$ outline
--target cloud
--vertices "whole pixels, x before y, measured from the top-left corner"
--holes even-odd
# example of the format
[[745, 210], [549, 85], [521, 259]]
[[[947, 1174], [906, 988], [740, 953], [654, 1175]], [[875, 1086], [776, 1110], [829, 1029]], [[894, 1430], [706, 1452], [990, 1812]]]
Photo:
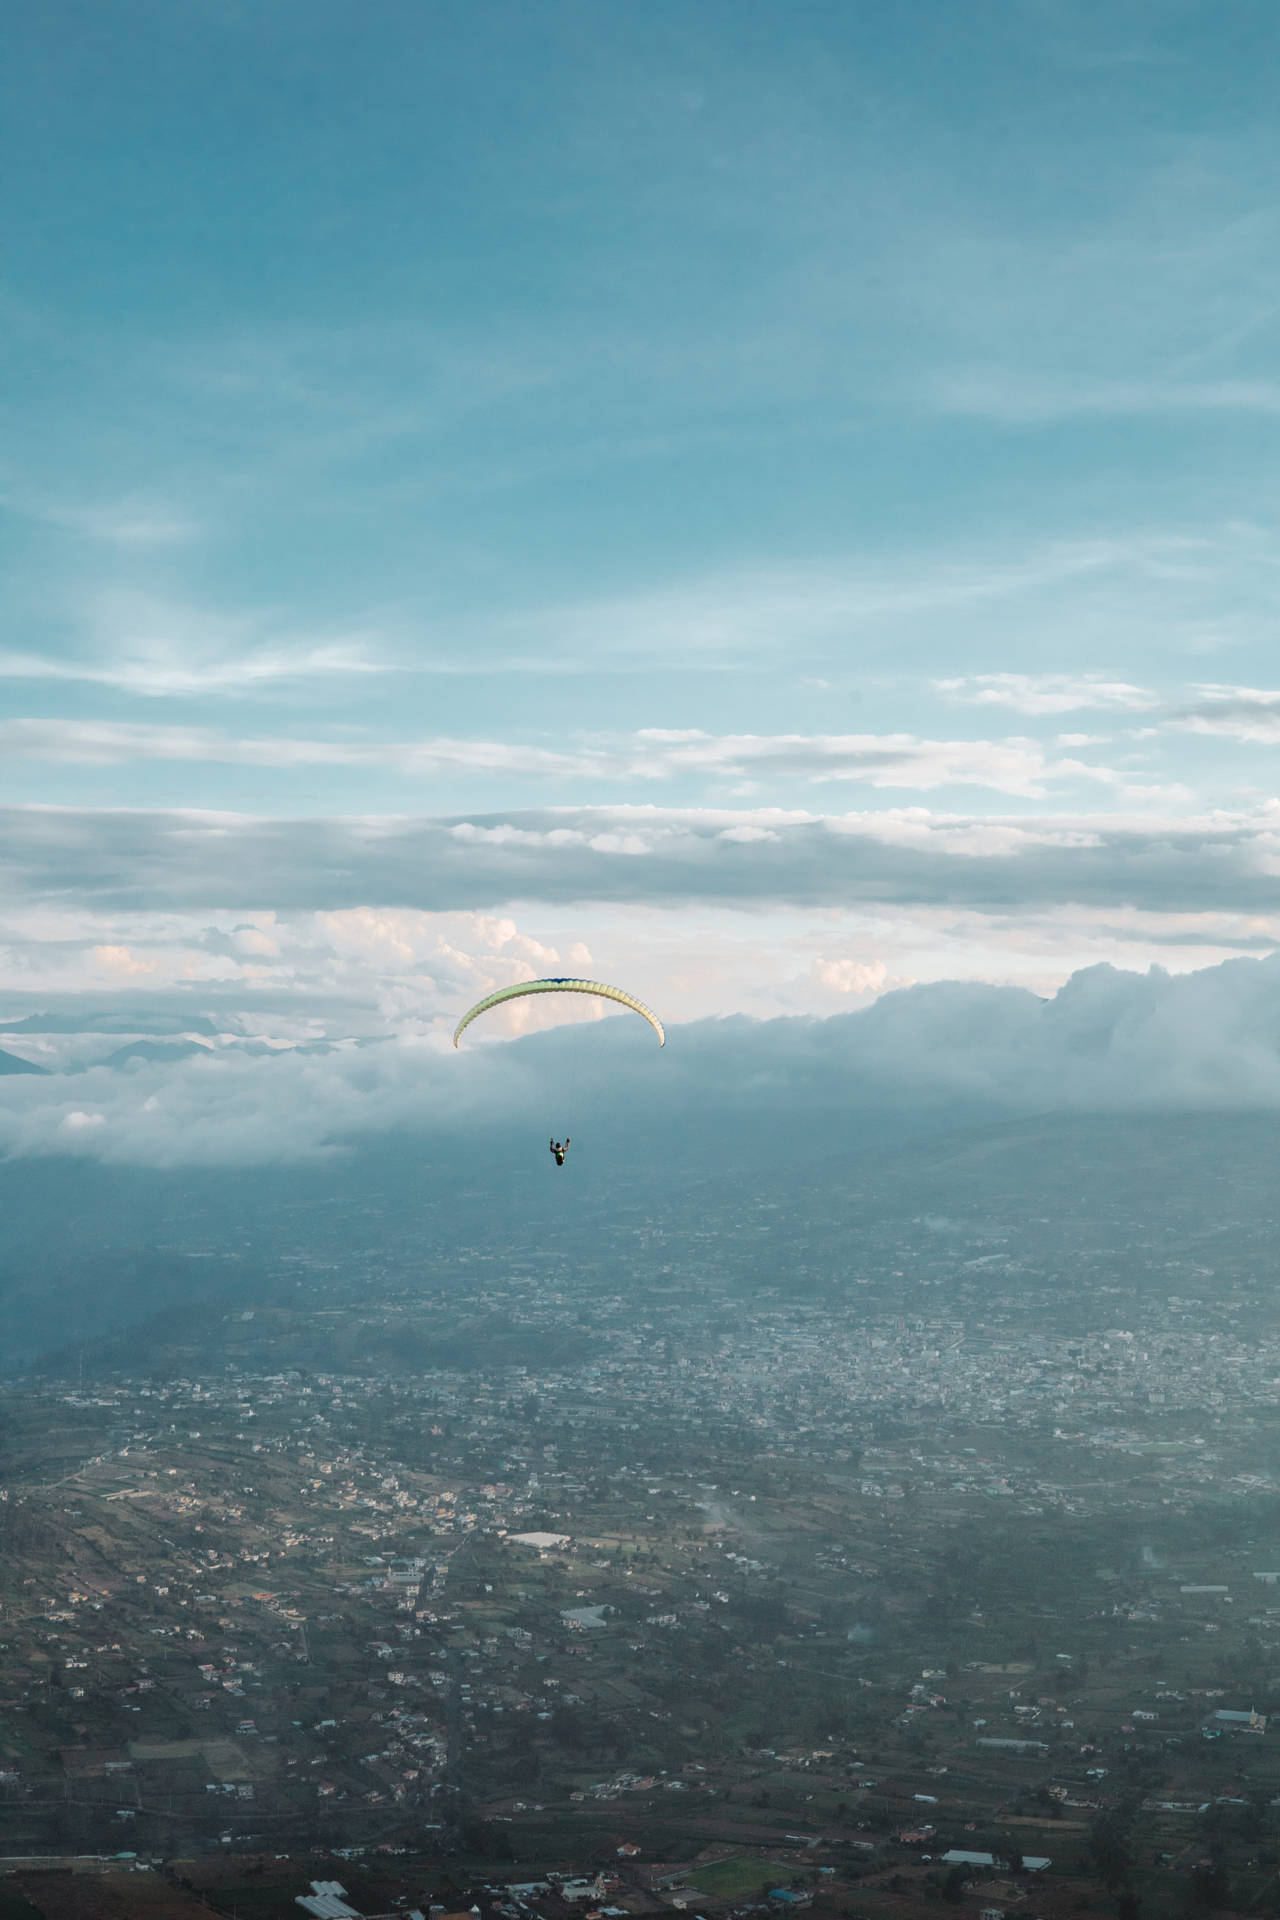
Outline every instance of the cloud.
[[1030, 740], [980, 741], [934, 741], [907, 734], [855, 734], [847, 735], [752, 735], [702, 736], [647, 742], [641, 734], [636, 771], [648, 765], [650, 777], [669, 777], [681, 773], [717, 778], [802, 777], [814, 782], [860, 781], [872, 786], [929, 789], [948, 784], [979, 785], [1008, 793], [1041, 798], [1054, 771], [1040, 744]]
[[[1203, 534], [1156, 533], [1144, 529], [1126, 535], [1038, 541], [1012, 553], [1006, 549], [959, 553], [945, 549], [911, 555], [896, 569], [870, 560], [723, 571], [657, 590], [547, 606], [491, 623], [484, 640], [495, 661], [537, 659], [557, 671], [570, 662], [644, 670], [729, 669], [746, 663], [769, 661], [848, 674], [850, 638], [866, 641], [878, 663], [887, 659], [886, 642], [948, 615], [952, 623], [984, 623], [989, 646], [993, 622], [1031, 604], [1042, 618], [1046, 595], [1058, 605], [1132, 582], [1148, 590], [1194, 565], [1207, 576], [1219, 565], [1213, 542]], [[1250, 543], [1235, 526], [1218, 534], [1219, 542], [1238, 566]], [[1018, 632], [1018, 646], [1025, 652], [1025, 632]]]
[[[359, 1045], [409, 1033], [449, 1032], [464, 1007], [498, 987], [550, 974], [584, 971], [594, 964], [576, 913], [557, 916], [554, 938], [508, 914], [444, 913], [367, 906], [314, 913], [257, 914], [251, 922], [236, 914], [48, 915], [16, 912], [9, 922], [3, 957], [6, 991], [0, 1046], [40, 1066], [75, 1069], [91, 1066], [127, 1040], [201, 1039], [219, 1048]], [[565, 1016], [564, 1003], [539, 1003], [533, 1026]]]
[[[1138, 686], [1097, 675], [1036, 675], [996, 673], [933, 681], [934, 689], [965, 705], [1008, 707], [1028, 715], [1047, 715], [1087, 709], [1155, 713], [1155, 724], [1148, 732], [1170, 729], [1264, 745], [1280, 744], [1280, 690], [1205, 683], [1192, 689], [1192, 698], [1179, 705]], [[1109, 744], [1105, 736], [1059, 734], [1057, 747]]]
[[1180, 730], [1206, 735], [1230, 738], [1251, 744], [1280, 745], [1280, 691], [1209, 685], [1198, 689], [1199, 698], [1195, 702], [1173, 712], [1167, 723]]
[[[772, 899], [711, 905], [697, 893], [683, 904], [533, 903], [493, 912], [375, 906], [272, 912], [148, 909], [93, 911], [10, 904], [0, 956], [6, 985], [0, 1046], [43, 1067], [88, 1067], [127, 1040], [210, 1040], [217, 1048], [364, 1045], [396, 1036], [451, 1032], [460, 1012], [491, 989], [542, 974], [583, 973], [629, 985], [673, 1023], [741, 1012], [759, 1018], [824, 1011], [920, 980], [1019, 981], [1039, 992], [1053, 992], [1071, 971], [1101, 960], [1139, 968], [1157, 960], [1185, 969], [1236, 953], [1261, 953], [1280, 947], [1280, 914], [1174, 913], [1117, 906], [1057, 904], [985, 910], [954, 902], [796, 906]], [[536, 1008], [543, 1025], [583, 1009], [577, 1003], [542, 1001]]]
[[237, 952], [268, 958], [278, 958], [281, 950], [279, 941], [261, 928], [252, 926], [243, 926], [235, 929], [231, 937]]
[[[263, 648], [198, 664], [174, 654], [97, 661], [0, 650], [0, 679], [93, 684], [148, 698], [242, 693], [277, 683], [303, 680], [311, 677], [377, 673], [389, 670], [366, 654], [359, 643], [336, 643]], [[75, 758], [75, 753], [46, 755], [53, 758]]]
[[1111, 680], [1099, 674], [1028, 674], [1005, 672], [934, 680], [935, 689], [960, 702], [973, 705], [1006, 707], [1032, 716], [1049, 715], [1084, 709], [1146, 710], [1159, 704], [1155, 695], [1142, 688], [1121, 680]]
[[[561, 675], [572, 666], [596, 676], [713, 673], [773, 667], [814, 686], [845, 687], [856, 651], [860, 673], [898, 673], [906, 656], [936, 663], [938, 634], [946, 631], [954, 659], [1026, 662], [1033, 629], [1039, 659], [1080, 658], [1082, 635], [1109, 654], [1183, 651], [1269, 636], [1274, 585], [1268, 529], [1236, 521], [1206, 528], [1200, 515], [1195, 533], [1139, 527], [1118, 533], [969, 548], [938, 544], [890, 561], [868, 555], [710, 570], [664, 584], [575, 597], [546, 588], [541, 598], [512, 608], [501, 591], [478, 596], [468, 580], [465, 610], [423, 609], [421, 597], [365, 580], [352, 617], [336, 623], [330, 596], [308, 613], [305, 598], [237, 609], [202, 604], [195, 590], [120, 588], [63, 593], [60, 614], [74, 640], [66, 650], [28, 644], [0, 653], [0, 678], [96, 685], [142, 699], [248, 695], [301, 681], [341, 682], [359, 676]], [[1021, 702], [1018, 687], [1053, 697], [1053, 677], [1011, 673], [945, 680], [952, 696], [1029, 712], [1069, 710]], [[1080, 685], [1121, 710], [1143, 691], [1107, 674], [1061, 675], [1060, 696]], [[46, 567], [26, 584], [32, 630], [50, 611]]]
[[0, 650], [0, 679], [92, 684], [146, 698], [243, 693], [284, 682], [387, 672], [373, 636], [361, 631], [326, 637], [302, 637], [274, 632], [275, 623], [264, 614], [223, 614], [145, 593], [113, 591], [99, 594], [78, 614], [91, 642], [88, 653], [58, 655], [13, 649]]
[[940, 378], [930, 384], [930, 394], [939, 411], [973, 416], [1012, 425], [1035, 425], [1083, 416], [1138, 416], [1178, 414], [1244, 413], [1268, 419], [1280, 413], [1280, 382], [1264, 379], [1190, 381], [1173, 377], [1163, 380], [1097, 378], [1086, 374], [1073, 381], [1032, 373], [1020, 376], [1003, 369], [994, 373], [974, 373]]
[[119, 945], [98, 945], [93, 948], [93, 957], [98, 966], [111, 973], [130, 975], [153, 973], [156, 963], [136, 957], [127, 946]]
[[92, 911], [327, 910], [381, 908], [490, 911], [518, 902], [670, 905], [941, 906], [1005, 913], [1067, 904], [1171, 912], [1271, 913], [1280, 869], [1280, 804], [1269, 803], [1250, 813], [993, 815], [934, 813], [915, 807], [827, 815], [772, 807], [740, 811], [646, 806], [525, 810], [450, 818], [359, 817], [293, 821], [226, 814], [19, 807], [0, 810], [0, 880], [11, 903], [73, 903]]
[[[587, 1095], [601, 1113], [693, 1122], [725, 1112], [823, 1129], [883, 1113], [1135, 1112], [1280, 1108], [1280, 955], [1261, 961], [1239, 960], [1175, 978], [1155, 968], [1143, 976], [1100, 965], [1077, 973], [1047, 1001], [1020, 988], [949, 982], [888, 993], [865, 1011], [819, 1019], [705, 1021], [672, 1029], [662, 1055], [626, 1016], [602, 1023], [591, 1045]], [[542, 1124], [548, 1094], [580, 1040], [565, 1029], [455, 1054], [444, 1040], [407, 1036], [370, 1049], [259, 1056], [223, 1050], [161, 1064], [142, 1058], [126, 1073], [100, 1066], [73, 1077], [12, 1076], [0, 1081], [0, 1150], [17, 1155], [75, 1152], [116, 1163], [160, 1166], [277, 1163], [313, 1158], [358, 1137], [409, 1129], [419, 1132]]]
[[[814, 960], [812, 970], [814, 978], [820, 986], [842, 995], [857, 995], [880, 994], [890, 983], [887, 969], [883, 961], [858, 961], [848, 958], [827, 959], [819, 957]], [[903, 985], [912, 983], [895, 981], [893, 985]]]
[[1014, 796], [1043, 799], [1048, 783], [1085, 780], [1126, 788], [1127, 778], [1112, 769], [1073, 759], [1056, 759], [1034, 739], [934, 740], [909, 734], [713, 735], [697, 730], [645, 730], [611, 741], [565, 749], [526, 744], [440, 737], [415, 741], [308, 740], [288, 737], [238, 738], [214, 729], [129, 722], [22, 718], [0, 722], [0, 752], [65, 763], [122, 764], [138, 760], [196, 761], [291, 769], [312, 765], [398, 771], [414, 777], [518, 775], [549, 779], [646, 784], [683, 778], [725, 782], [801, 779], [812, 783], [859, 782], [873, 787], [928, 791], [944, 785], [979, 786]]
[[202, 530], [194, 520], [164, 503], [142, 497], [90, 502], [54, 498], [46, 495], [11, 492], [0, 500], [0, 505], [27, 518], [112, 546], [131, 550], [182, 545], [196, 539]]

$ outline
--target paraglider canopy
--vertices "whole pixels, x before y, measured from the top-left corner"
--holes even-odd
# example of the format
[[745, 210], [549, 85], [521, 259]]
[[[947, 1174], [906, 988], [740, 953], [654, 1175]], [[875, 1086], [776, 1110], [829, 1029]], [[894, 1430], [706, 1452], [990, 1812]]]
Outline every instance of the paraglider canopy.
[[479, 1016], [494, 1007], [508, 1001], [539, 993], [583, 993], [614, 1001], [640, 1014], [655, 1030], [660, 1045], [665, 1045], [665, 1034], [660, 1021], [644, 1004], [621, 988], [584, 979], [563, 977], [534, 980], [506, 987], [488, 996], [472, 1007], [459, 1023], [453, 1035], [453, 1042], [456, 1048], [463, 1032]]

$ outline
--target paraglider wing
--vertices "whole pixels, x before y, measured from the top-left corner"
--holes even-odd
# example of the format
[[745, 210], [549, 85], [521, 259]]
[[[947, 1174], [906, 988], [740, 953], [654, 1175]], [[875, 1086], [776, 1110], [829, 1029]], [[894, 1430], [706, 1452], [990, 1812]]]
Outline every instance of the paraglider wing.
[[665, 1044], [664, 1030], [656, 1016], [640, 1001], [620, 988], [605, 984], [577, 978], [547, 978], [513, 985], [499, 990], [483, 999], [464, 1016], [454, 1032], [453, 1041], [456, 1048], [463, 1032], [476, 1018], [490, 1009], [507, 1001], [538, 993], [584, 993], [614, 1001], [635, 1011], [648, 1021], [657, 1034], [660, 1046]]

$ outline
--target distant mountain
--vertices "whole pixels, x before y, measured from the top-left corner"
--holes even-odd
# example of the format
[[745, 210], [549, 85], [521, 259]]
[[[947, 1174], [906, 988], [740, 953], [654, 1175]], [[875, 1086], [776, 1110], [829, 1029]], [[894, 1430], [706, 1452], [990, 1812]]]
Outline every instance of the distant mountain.
[[77, 1011], [73, 1013], [44, 1013], [28, 1015], [19, 1020], [0, 1023], [0, 1039], [6, 1034], [37, 1033], [60, 1034], [98, 1033], [137, 1034], [141, 1032], [176, 1035], [199, 1034], [213, 1039], [219, 1030], [209, 1017], [184, 1011], [176, 1014], [145, 1008], [124, 1011]]
[[214, 1050], [197, 1042], [183, 1040], [171, 1041], [136, 1040], [114, 1051], [94, 1064], [109, 1067], [125, 1067], [136, 1060], [153, 1064], [174, 1063], [198, 1054], [208, 1055]]
[[114, 1365], [126, 1364], [140, 1336], [132, 1330], [149, 1326], [159, 1351], [176, 1350], [196, 1327], [206, 1338], [244, 1297], [260, 1308], [270, 1295], [270, 1283], [257, 1263], [219, 1256], [195, 1257], [170, 1249], [106, 1247], [86, 1259], [61, 1249], [0, 1264], [0, 1297], [4, 1320], [3, 1362], [6, 1371], [21, 1369], [41, 1354], [93, 1351], [99, 1341]]
[[[173, 1064], [197, 1055], [211, 1056], [215, 1050], [196, 1041], [136, 1039], [91, 1064], [116, 1068], [125, 1068], [138, 1061], [154, 1065]], [[242, 1042], [230, 1041], [222, 1051], [266, 1058], [294, 1052], [301, 1054], [331, 1053], [339, 1050], [337, 1044], [329, 1041], [306, 1042], [291, 1048], [274, 1047], [262, 1042]], [[83, 1066], [76, 1071], [88, 1070]]]
[[25, 1074], [45, 1075], [48, 1070], [19, 1057], [0, 1050], [0, 1075]]

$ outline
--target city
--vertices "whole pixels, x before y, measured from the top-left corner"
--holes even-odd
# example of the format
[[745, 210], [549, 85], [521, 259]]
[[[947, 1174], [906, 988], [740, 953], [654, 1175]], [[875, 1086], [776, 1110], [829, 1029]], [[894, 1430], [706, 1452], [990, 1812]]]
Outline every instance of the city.
[[[12, 1382], [6, 1400], [2, 1640], [12, 1685], [0, 1711], [9, 1855], [105, 1857], [244, 1912], [288, 1912], [304, 1868], [370, 1908], [364, 1882], [423, 1907], [499, 1885], [555, 1914], [557, 1874], [604, 1909], [732, 1912], [754, 1896], [873, 1916], [962, 1891], [1048, 1917], [1132, 1883], [1168, 1903], [1277, 1886], [1280, 1771], [1267, 1721], [1280, 1704], [1280, 1315], [1252, 1301], [1247, 1255], [1263, 1215], [1240, 1211], [1207, 1260], [1149, 1229], [1150, 1192], [1121, 1165], [1111, 1206], [1102, 1176], [1074, 1231], [1094, 1248], [1070, 1290], [1046, 1290], [1038, 1246], [1069, 1244], [1068, 1201], [1042, 1189], [1017, 1223], [1000, 1184], [1025, 1148], [1015, 1133], [982, 1140], [997, 1173], [968, 1186], [968, 1218], [900, 1214], [887, 1170], [869, 1173], [881, 1212], [855, 1194], [857, 1249], [802, 1196], [691, 1184], [618, 1237], [612, 1291], [590, 1237], [535, 1259], [507, 1245], [500, 1207], [454, 1256], [405, 1255], [402, 1217], [349, 1188], [384, 1251], [334, 1260], [297, 1250], [259, 1283], [259, 1303], [166, 1317], [117, 1340]], [[967, 1135], [915, 1173], [917, 1192], [952, 1179], [974, 1152]], [[806, 1248], [802, 1271], [753, 1250], [786, 1224]], [[1221, 1145], [1243, 1164], [1233, 1122]]]

